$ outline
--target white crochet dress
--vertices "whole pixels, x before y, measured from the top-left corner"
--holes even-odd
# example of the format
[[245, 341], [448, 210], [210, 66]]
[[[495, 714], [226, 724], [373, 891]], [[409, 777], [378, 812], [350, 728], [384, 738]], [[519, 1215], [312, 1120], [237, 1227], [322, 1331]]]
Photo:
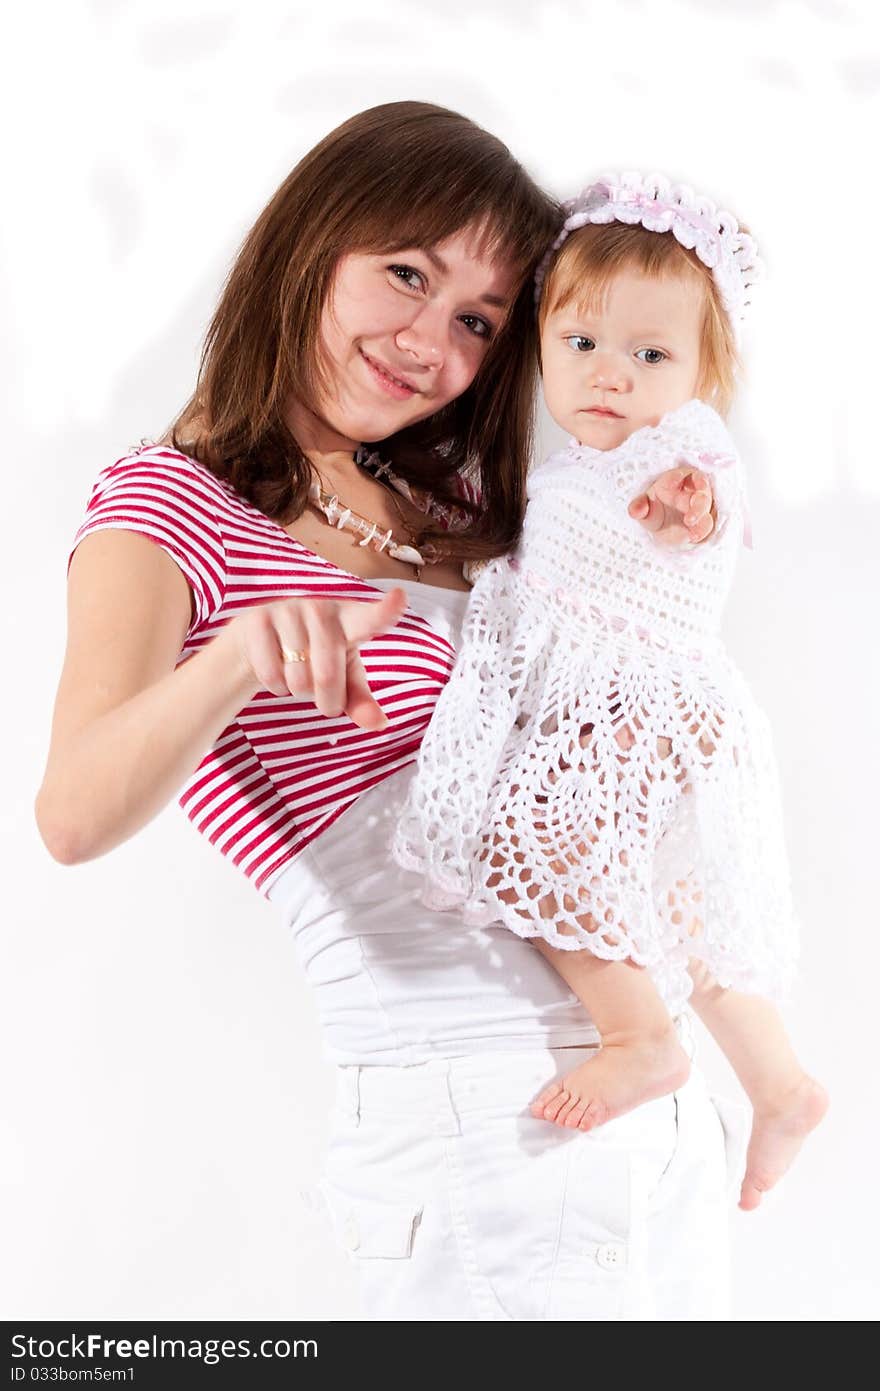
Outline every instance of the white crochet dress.
[[[721, 985], [781, 996], [788, 987], [796, 951], [776, 770], [767, 723], [722, 644], [719, 624], [744, 530], [744, 495], [737, 453], [718, 414], [693, 400], [609, 452], [572, 443], [530, 473], [524, 534], [515, 554], [489, 562], [472, 591], [456, 665], [422, 744], [418, 771], [393, 842], [395, 860], [424, 875], [423, 900], [432, 907], [456, 908], [469, 923], [501, 922], [518, 935], [645, 965], [673, 1014], [690, 993], [687, 957], [703, 957]], [[719, 520], [713, 538], [701, 545], [674, 551], [663, 547], [627, 515], [627, 503], [661, 473], [683, 461], [711, 473]]]

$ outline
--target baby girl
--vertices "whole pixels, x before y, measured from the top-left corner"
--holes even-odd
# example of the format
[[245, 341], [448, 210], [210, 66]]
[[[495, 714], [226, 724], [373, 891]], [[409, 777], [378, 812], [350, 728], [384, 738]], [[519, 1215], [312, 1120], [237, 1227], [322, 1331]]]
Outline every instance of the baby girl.
[[[729, 213], [660, 177], [625, 174], [596, 181], [568, 206], [569, 217], [538, 277], [541, 364], [547, 409], [572, 439], [530, 474], [525, 528], [516, 552], [483, 565], [472, 593], [456, 667], [433, 718], [394, 847], [398, 862], [425, 875], [425, 898], [434, 906], [455, 908], [471, 923], [499, 922], [536, 943], [588, 1009], [603, 1041], [595, 1056], [546, 1089], [532, 1105], [532, 1114], [560, 1125], [588, 1129], [684, 1084], [690, 1067], [674, 1022], [689, 999], [735, 1068], [755, 1113], [740, 1204], [749, 1210], [782, 1174], [827, 1107], [826, 1092], [800, 1067], [771, 998], [784, 996], [794, 968], [795, 941], [775, 766], [766, 721], [721, 642], [719, 621], [748, 524], [739, 459], [724, 422], [738, 367], [738, 332], [757, 270], [754, 242]], [[677, 465], [683, 479], [711, 475], [718, 521], [709, 541], [664, 550], [629, 514], [626, 501]]]

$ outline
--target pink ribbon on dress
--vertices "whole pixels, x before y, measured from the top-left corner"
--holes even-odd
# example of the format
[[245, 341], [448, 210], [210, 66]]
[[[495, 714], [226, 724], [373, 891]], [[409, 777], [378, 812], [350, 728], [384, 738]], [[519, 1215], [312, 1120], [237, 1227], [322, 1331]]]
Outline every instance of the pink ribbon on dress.
[[[711, 453], [702, 453], [697, 456], [699, 464], [705, 472], [710, 473], [736, 465], [736, 460], [732, 455]], [[743, 545], [752, 550], [753, 544], [751, 518], [744, 498], [743, 501]]]

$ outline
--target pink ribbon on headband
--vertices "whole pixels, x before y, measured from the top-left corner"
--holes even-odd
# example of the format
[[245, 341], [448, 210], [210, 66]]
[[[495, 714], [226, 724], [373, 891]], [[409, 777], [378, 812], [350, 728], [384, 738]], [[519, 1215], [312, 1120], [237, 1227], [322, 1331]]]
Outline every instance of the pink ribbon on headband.
[[683, 206], [676, 202], [666, 202], [641, 193], [634, 193], [629, 196], [621, 192], [617, 197], [617, 201], [643, 209], [648, 209], [658, 214], [667, 214], [677, 220], [705, 233], [715, 240], [720, 242], [720, 236], [717, 219], [713, 220], [707, 215]]

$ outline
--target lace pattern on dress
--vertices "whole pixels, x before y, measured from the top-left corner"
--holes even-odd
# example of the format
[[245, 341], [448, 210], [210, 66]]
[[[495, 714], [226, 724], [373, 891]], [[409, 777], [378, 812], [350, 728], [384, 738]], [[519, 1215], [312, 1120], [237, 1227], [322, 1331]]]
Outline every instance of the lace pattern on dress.
[[[490, 561], [472, 592], [456, 665], [423, 741], [418, 772], [393, 842], [395, 859], [424, 876], [424, 900], [433, 907], [455, 907], [471, 923], [499, 921], [522, 937], [540, 936], [560, 949], [590, 949], [603, 959], [631, 959], [648, 968], [671, 1010], [678, 1011], [689, 993], [688, 957], [703, 957], [722, 985], [780, 995], [788, 985], [795, 952], [777, 779], [767, 723], [719, 639], [720, 619], [743, 533], [744, 498], [737, 454], [718, 415], [696, 400], [608, 453], [572, 445], [532, 472], [523, 538], [516, 555]], [[709, 543], [677, 552], [661, 548], [626, 514], [627, 501], [666, 468], [713, 459], [719, 525]]]

